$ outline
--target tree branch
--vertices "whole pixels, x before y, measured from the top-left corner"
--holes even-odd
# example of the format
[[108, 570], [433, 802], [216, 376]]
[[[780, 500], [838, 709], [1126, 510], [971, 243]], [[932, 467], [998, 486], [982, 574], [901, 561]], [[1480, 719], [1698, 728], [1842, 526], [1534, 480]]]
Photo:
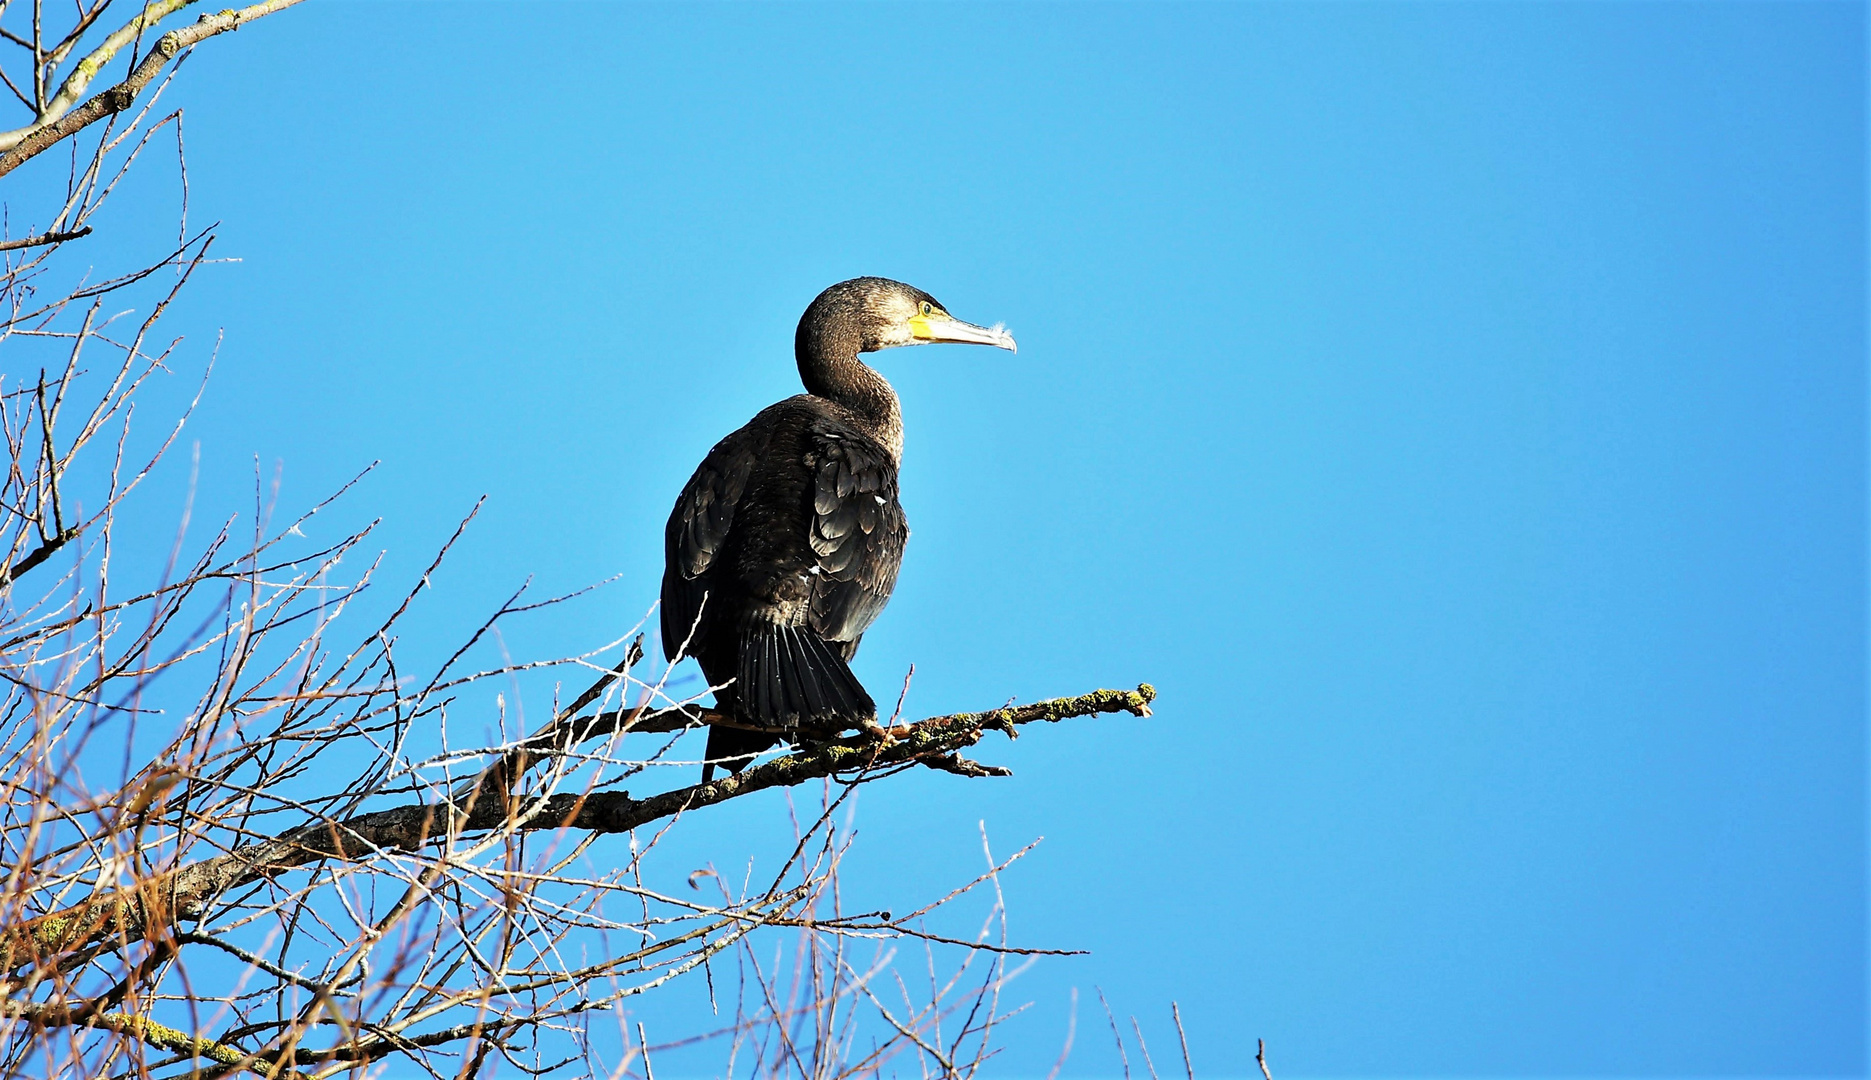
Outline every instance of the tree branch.
[[9, 971], [102, 941], [121, 947], [181, 920], [200, 917], [214, 898], [240, 887], [327, 859], [362, 860], [386, 851], [413, 851], [433, 841], [466, 832], [574, 829], [596, 833], [624, 832], [654, 821], [763, 790], [852, 773], [858, 783], [880, 770], [923, 763], [968, 775], [1008, 775], [971, 762], [958, 766], [955, 752], [976, 743], [990, 730], [1014, 736], [1016, 726], [1120, 711], [1148, 717], [1156, 689], [1143, 683], [1134, 691], [1100, 690], [1084, 695], [976, 713], [953, 714], [802, 747], [790, 754], [713, 781], [637, 799], [624, 792], [558, 794], [524, 803], [500, 798], [477, 798], [467, 804], [415, 804], [357, 815], [343, 821], [322, 821], [151, 877], [130, 890], [108, 890], [70, 908], [0, 929], [0, 971]]
[[47, 539], [37, 548], [9, 567], [0, 567], [0, 588], [4, 588], [42, 563], [80, 533], [80, 528], [75, 526], [56, 533]]
[[53, 231], [16, 240], [0, 242], [0, 251], [7, 251], [59, 243], [83, 237], [91, 233], [93, 227], [85, 226], [75, 231]]
[[[139, 14], [110, 34], [78, 63], [56, 93], [40, 108], [33, 124], [21, 129], [0, 134], [0, 149], [9, 149], [34, 128], [61, 118], [77, 103], [96, 76], [125, 46], [134, 42], [163, 19], [197, 0], [152, 0]], [[44, 58], [47, 66], [55, 66], [60, 59], [48, 54]]]
[[161, 0], [146, 7], [144, 13], [112, 34], [98, 49], [86, 56], [33, 125], [0, 134], [0, 175], [5, 175], [26, 160], [97, 121], [130, 108], [139, 93], [158, 76], [171, 59], [201, 41], [296, 4], [303, 0], [265, 0], [247, 7], [204, 15], [193, 25], [164, 33], [125, 79], [73, 108], [72, 104], [99, 71], [128, 42], [135, 39], [147, 25], [196, 0]]
[[154, 1048], [190, 1055], [223, 1064], [238, 1065], [256, 1060], [238, 1049], [205, 1037], [194, 1036], [138, 1015], [118, 1013], [100, 1013], [87, 1015], [65, 1006], [30, 1003], [9, 1003], [3, 1011], [48, 1028], [77, 1026], [104, 1030], [131, 1036]]

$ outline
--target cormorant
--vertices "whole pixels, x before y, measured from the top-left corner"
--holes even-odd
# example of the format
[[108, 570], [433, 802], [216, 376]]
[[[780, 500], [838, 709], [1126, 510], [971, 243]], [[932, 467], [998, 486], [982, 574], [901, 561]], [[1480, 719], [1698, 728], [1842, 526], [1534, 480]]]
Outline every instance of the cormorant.
[[[944, 342], [982, 344], [1017, 350], [1011, 334], [955, 320], [931, 295], [898, 281], [864, 276], [828, 287], [808, 306], [795, 331], [795, 355], [806, 392], [771, 406], [715, 445], [682, 490], [666, 525], [660, 624], [666, 659], [695, 656], [715, 693], [718, 709], [743, 722], [821, 738], [876, 716], [875, 703], [847, 667], [864, 633], [886, 604], [896, 581], [908, 532], [896, 489], [903, 434], [898, 399], [888, 382], [857, 355], [893, 347]], [[781, 736], [715, 725], [709, 733], [702, 781], [710, 780], [715, 762], [737, 771]]]

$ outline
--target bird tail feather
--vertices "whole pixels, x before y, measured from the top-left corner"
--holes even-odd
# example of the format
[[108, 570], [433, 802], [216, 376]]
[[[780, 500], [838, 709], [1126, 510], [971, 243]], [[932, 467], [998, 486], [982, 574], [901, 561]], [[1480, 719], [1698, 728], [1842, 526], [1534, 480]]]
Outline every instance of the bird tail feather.
[[[808, 629], [782, 625], [758, 618], [746, 622], [739, 645], [739, 669], [730, 696], [730, 711], [743, 720], [763, 726], [790, 729], [839, 726], [876, 716], [875, 703], [851, 671], [838, 643], [830, 642]], [[710, 780], [716, 763], [737, 774], [753, 756], [775, 744], [782, 736], [715, 725], [709, 732], [702, 782]]]
[[876, 711], [874, 702], [850, 670], [837, 646], [810, 630], [752, 618], [745, 627], [739, 655], [740, 662], [736, 688], [741, 712], [748, 720], [767, 726], [794, 728], [873, 718]]

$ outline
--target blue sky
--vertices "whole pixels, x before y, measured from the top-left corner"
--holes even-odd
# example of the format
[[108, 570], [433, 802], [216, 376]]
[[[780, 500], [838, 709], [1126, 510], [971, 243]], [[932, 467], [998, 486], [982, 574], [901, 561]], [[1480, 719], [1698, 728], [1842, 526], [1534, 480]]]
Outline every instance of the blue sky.
[[[1006, 882], [1015, 938], [1092, 955], [1042, 962], [1018, 986], [1036, 1007], [1009, 1029], [1001, 1075], [1044, 1075], [1063, 1039], [1070, 988], [1082, 991], [1073, 1076], [1112, 1073], [1091, 990], [1141, 1018], [1161, 1062], [1178, 1000], [1200, 1076], [1244, 1075], [1260, 1035], [1280, 1075], [1859, 1075], [1865, 1072], [1865, 15], [1859, 4], [472, 5], [311, 3], [203, 46], [183, 74], [193, 219], [223, 221], [221, 255], [176, 314], [197, 346], [227, 335], [198, 425], [204, 503], [244, 506], [254, 457], [283, 463], [287, 501], [309, 502], [381, 458], [344, 514], [385, 518], [386, 581], [406, 581], [481, 493], [490, 503], [431, 598], [420, 646], [440, 650], [529, 574], [550, 592], [620, 575], [598, 598], [516, 627], [505, 643], [517, 656], [573, 652], [623, 633], [655, 600], [663, 516], [711, 442], [798, 386], [789, 348], [797, 315], [822, 286], [862, 273], [910, 280], [971, 321], [1008, 323], [1022, 350], [923, 349], [875, 358], [905, 402], [904, 501], [914, 533], [898, 591], [856, 666], [881, 701], [915, 664], [907, 712], [921, 715], [1152, 681], [1162, 692], [1156, 717], [1082, 720], [981, 749], [1015, 779], [906, 776], [864, 794], [854, 889], [885, 904], [915, 901], [975, 872], [981, 820], [1001, 849], [1047, 840]], [[767, 798], [698, 820], [667, 872], [776, 852], [782, 803]], [[136, 213], [175, 196], [152, 182], [94, 239], [100, 263], [151, 242]], [[679, 997], [650, 1016], [669, 1035], [690, 1024]], [[151, 495], [160, 520], [181, 500], [176, 476]]]

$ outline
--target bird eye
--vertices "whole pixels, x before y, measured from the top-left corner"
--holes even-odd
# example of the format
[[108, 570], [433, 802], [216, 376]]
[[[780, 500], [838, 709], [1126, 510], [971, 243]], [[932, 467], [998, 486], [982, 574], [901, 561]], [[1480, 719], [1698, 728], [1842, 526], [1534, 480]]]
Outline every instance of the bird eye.
[[925, 301], [920, 304], [920, 313], [924, 316], [928, 316], [933, 313], [933, 309], [930, 303]]

